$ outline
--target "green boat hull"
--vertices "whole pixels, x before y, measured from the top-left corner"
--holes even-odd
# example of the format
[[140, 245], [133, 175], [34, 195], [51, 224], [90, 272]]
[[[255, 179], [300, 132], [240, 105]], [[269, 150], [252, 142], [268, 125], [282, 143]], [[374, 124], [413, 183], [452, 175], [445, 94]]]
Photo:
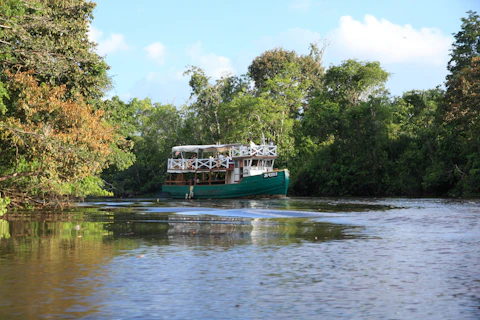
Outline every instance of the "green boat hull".
[[163, 185], [162, 192], [170, 193], [171, 197], [175, 199], [185, 199], [193, 190], [193, 199], [215, 199], [238, 198], [261, 197], [285, 197], [289, 186], [289, 171], [285, 168], [284, 170], [276, 171], [243, 178], [240, 183], [236, 184], [208, 185], [194, 185], [192, 190], [190, 185]]

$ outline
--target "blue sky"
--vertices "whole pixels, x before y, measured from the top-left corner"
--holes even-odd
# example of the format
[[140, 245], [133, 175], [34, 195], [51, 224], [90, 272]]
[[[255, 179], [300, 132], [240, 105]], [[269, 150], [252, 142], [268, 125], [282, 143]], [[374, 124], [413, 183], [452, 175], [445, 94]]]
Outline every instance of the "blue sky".
[[469, 10], [480, 12], [480, 0], [411, 0], [393, 1], [371, 0], [244, 0], [240, 1], [218, 0], [179, 0], [175, 1], [153, 0], [124, 1], [112, 0], [98, 0], [89, 34], [90, 39], [97, 43], [97, 52], [104, 57], [109, 65], [114, 87], [109, 96], [117, 95], [126, 102], [134, 98], [149, 98], [154, 102], [180, 104], [188, 102], [190, 92], [188, 77], [183, 75], [189, 65], [200, 67], [214, 80], [228, 73], [238, 75], [245, 74], [249, 65], [255, 57], [268, 50], [279, 47], [302, 54], [308, 53], [309, 44], [316, 41], [322, 43], [325, 38], [329, 44], [324, 55], [324, 66], [337, 65], [344, 60], [354, 58], [364, 61], [380, 61], [383, 68], [392, 75], [386, 86], [392, 94], [399, 95], [408, 90], [433, 88], [443, 83], [447, 73], [446, 67], [453, 38], [452, 34], [460, 30], [462, 17], [466, 17]]

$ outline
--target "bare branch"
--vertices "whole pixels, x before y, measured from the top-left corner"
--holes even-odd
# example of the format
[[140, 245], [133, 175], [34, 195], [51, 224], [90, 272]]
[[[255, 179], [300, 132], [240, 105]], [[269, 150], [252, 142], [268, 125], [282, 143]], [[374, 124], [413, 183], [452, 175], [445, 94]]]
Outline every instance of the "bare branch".
[[9, 45], [13, 45], [11, 43], [3, 40], [0, 40], [0, 44], [1, 43]]
[[18, 177], [23, 177], [37, 175], [41, 172], [39, 171], [35, 171], [33, 172], [27, 172], [19, 173], [15, 173], [8, 175], [0, 177], [0, 181], [4, 181]]
[[39, 136], [39, 137], [43, 135], [33, 132], [29, 132], [18, 129], [12, 128], [4, 125], [0, 125], [0, 127], [5, 129], [10, 130], [17, 133], [28, 134], [32, 135]]

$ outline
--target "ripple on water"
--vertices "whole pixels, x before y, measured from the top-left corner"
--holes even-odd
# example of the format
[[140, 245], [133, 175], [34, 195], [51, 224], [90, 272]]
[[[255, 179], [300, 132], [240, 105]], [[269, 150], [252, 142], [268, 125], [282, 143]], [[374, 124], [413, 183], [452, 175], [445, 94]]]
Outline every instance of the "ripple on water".
[[277, 200], [177, 201], [136, 200], [91, 202], [67, 214], [35, 213], [29, 216], [19, 213], [4, 217], [0, 235], [0, 318], [43, 318], [128, 319], [132, 318], [205, 319], [287, 319], [349, 318], [362, 319], [383, 318], [406, 319], [480, 319], [480, 249], [478, 223], [480, 212], [477, 201], [450, 201], [442, 199], [325, 199], [289, 198]]

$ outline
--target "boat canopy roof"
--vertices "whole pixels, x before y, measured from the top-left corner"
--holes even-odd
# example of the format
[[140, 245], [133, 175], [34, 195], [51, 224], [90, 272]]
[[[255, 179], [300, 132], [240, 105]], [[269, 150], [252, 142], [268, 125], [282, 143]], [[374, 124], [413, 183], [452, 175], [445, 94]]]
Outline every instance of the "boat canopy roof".
[[235, 146], [239, 146], [242, 144], [238, 143], [234, 143], [236, 144], [229, 144], [207, 145], [192, 145], [176, 146], [172, 148], [172, 152], [193, 152], [197, 153], [201, 150], [205, 152], [224, 152]]

